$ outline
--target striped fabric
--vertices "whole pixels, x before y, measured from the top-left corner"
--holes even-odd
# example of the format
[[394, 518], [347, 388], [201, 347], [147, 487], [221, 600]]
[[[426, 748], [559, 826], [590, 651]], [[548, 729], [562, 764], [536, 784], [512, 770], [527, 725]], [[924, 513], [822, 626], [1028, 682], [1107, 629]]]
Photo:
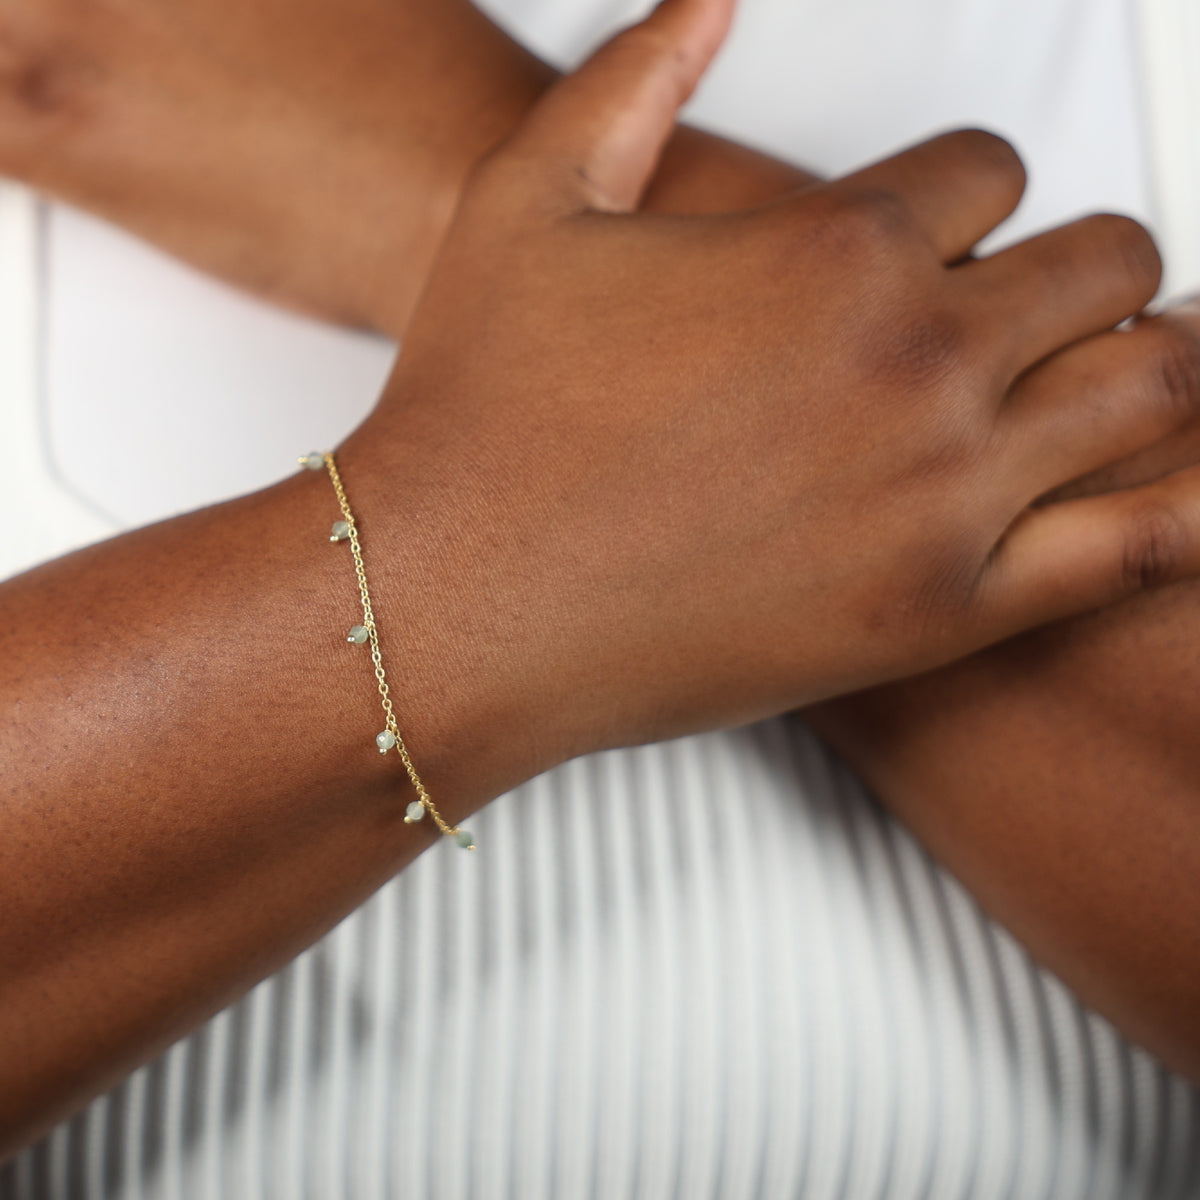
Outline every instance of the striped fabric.
[[472, 821], [482, 849], [470, 857], [440, 845], [290, 966], [0, 1172], [0, 1200], [319, 1200], [764, 1197], [812, 1200], [1181, 1200], [1200, 1196], [1200, 1094], [1128, 1045], [1000, 932], [799, 722], [783, 718], [744, 730], [578, 760], [521, 787]]

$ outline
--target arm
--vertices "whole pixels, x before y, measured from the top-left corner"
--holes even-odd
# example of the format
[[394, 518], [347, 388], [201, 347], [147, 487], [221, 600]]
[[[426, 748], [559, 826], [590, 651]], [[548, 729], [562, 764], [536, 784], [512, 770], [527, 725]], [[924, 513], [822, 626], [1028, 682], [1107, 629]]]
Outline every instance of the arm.
[[[0, 15], [0, 171], [106, 217], [193, 263], [281, 303], [400, 336], [406, 325], [471, 164], [512, 130], [556, 75], [464, 0], [278, 0], [64, 5], [15, 0]], [[714, 137], [680, 129], [648, 202], [667, 211], [719, 211], [775, 197], [795, 185], [796, 172]]]
[[[0, 678], [0, 1040], [0, 1155], [11, 1151], [228, 1003], [321, 934], [429, 843], [426, 826], [404, 826], [402, 780], [372, 747], [382, 719], [369, 668], [343, 641], [356, 601], [353, 573], [326, 538], [336, 507], [327, 481], [304, 474], [261, 494], [132, 533], [23, 575], [0, 587], [3, 631]], [[411, 667], [403, 684], [402, 719], [428, 783], [456, 818], [516, 779], [493, 765], [477, 733], [450, 727], [455, 718], [441, 678], [421, 682]], [[380, 627], [394, 636], [416, 619], [402, 577], [384, 558], [373, 572]], [[498, 712], [485, 702], [484, 724], [499, 729]]]
[[[0, 166], [123, 223], [194, 261], [289, 303], [398, 333], [404, 328], [467, 167], [482, 150], [509, 131], [553, 76], [466, 3], [362, 2], [338, 6], [311, 0], [301, 10], [261, 0], [251, 5], [120, 6], [94, 19], [31, 3], [13, 5], [0, 20]], [[950, 867], [1089, 1001], [1177, 1065], [1195, 1063], [1194, 981], [1200, 952], [1194, 934], [1176, 927], [1168, 939], [1155, 934], [1194, 911], [1175, 868], [1190, 862], [1196, 843], [1186, 824], [1169, 845], [1159, 840], [1159, 802], [1191, 813], [1194, 710], [1185, 648], [1200, 636], [1190, 591], [1176, 587], [1149, 602], [1026, 641], [1018, 659], [1003, 650], [813, 716], [824, 730]], [[811, 178], [728, 143], [682, 128], [668, 147], [646, 206], [671, 211], [716, 211], [779, 196]], [[1081, 850], [1077, 862], [1109, 860], [1104, 887], [1076, 886], [1060, 847], [1068, 839]], [[998, 813], [1023, 834], [1018, 853], [994, 854]], [[1152, 820], [1127, 803], [1131, 790], [1146, 797]], [[1126, 720], [1132, 696], [1150, 723]], [[1073, 770], [1069, 787], [1047, 786], [1065, 769]], [[298, 198], [280, 221], [282, 197]]]
[[[1026, 635], [934, 673], [821, 706], [806, 714], [938, 858], [948, 865], [988, 910], [1097, 1010], [1175, 1069], [1200, 1082], [1200, 622], [1200, 588], [1182, 584], [1109, 610]], [[1115, 486], [1178, 467], [1200, 453], [1200, 427], [1090, 480], [1083, 491]]]

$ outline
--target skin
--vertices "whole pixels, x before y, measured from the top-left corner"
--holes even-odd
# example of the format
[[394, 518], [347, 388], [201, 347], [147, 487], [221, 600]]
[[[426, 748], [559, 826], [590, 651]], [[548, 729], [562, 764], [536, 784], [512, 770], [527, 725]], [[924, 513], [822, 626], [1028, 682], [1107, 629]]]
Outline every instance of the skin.
[[[109, 0], [18, 0], [0, 12], [0, 166], [6, 172], [129, 227], [177, 255], [275, 300], [335, 319], [398, 331], [411, 308], [469, 164], [515, 124], [553, 76], [460, 1], [424, 6], [359, 0], [335, 6], [306, 0], [215, 6], [194, 0], [164, 6]], [[447, 96], [471, 97], [472, 102], [447, 105], [407, 81], [436, 74]], [[350, 237], [345, 212], [356, 212], [362, 237]], [[322, 170], [331, 143], [338, 144], [336, 169]], [[491, 78], [490, 95], [473, 90], [469, 81]], [[323, 248], [338, 245], [336, 260]]]
[[[557, 74], [498, 30], [465, 0], [349, 0], [257, 0], [252, 4], [215, 4], [197, 0], [161, 5], [115, 0], [11, 0], [0, 12], [0, 171], [120, 224], [175, 254], [282, 305], [401, 336], [471, 164], [512, 130]], [[793, 170], [696, 131], [682, 130], [668, 149], [652, 203], [678, 211], [717, 211], [780, 193], [793, 185]]]
[[[331, 706], [326, 671], [346, 669], [329, 643], [327, 614], [343, 612], [347, 570], [307, 536], [328, 521], [329, 496], [304, 477], [255, 497], [135, 534], [18, 579], [3, 591], [27, 640], [6, 647], [8, 695], [20, 697], [11, 736], [25, 766], [5, 794], [10, 848], [4, 877], [14, 881], [3, 973], [6, 1045], [21, 1051], [0, 1095], [15, 1097], [3, 1121], [16, 1145], [228, 1001], [312, 939], [426, 845], [429, 830], [398, 825], [393, 772], [357, 748], [378, 717], [368, 676], [357, 709]], [[573, 752], [778, 709], [780, 673], [699, 662], [702, 711], [693, 710], [695, 678], [677, 681], [688, 696], [658, 695], [646, 711], [622, 711], [629, 689], [600, 677], [599, 705], [616, 716], [573, 716], [553, 689], [562, 671], [579, 676], [579, 647], [597, 644], [582, 614], [565, 614], [574, 631], [531, 676], [515, 671], [530, 640], [545, 651], [522, 592], [541, 555], [535, 529], [507, 526], [510, 571], [488, 581], [485, 625], [462, 586], [488, 535], [465, 535], [503, 474], [484, 458], [459, 486], [437, 467], [460, 469], [465, 456], [446, 447], [482, 418], [472, 380], [458, 381], [446, 411], [435, 410], [421, 376], [440, 375], [448, 318], [437, 309], [458, 291], [452, 246], [447, 273], [433, 283], [428, 338], [414, 325], [406, 373], [395, 379], [370, 426], [340, 456], [357, 509], [382, 515], [389, 504], [418, 518], [397, 541], [378, 523], [380, 627], [405, 631], [391, 646], [408, 667], [415, 704], [401, 718], [422, 769], [448, 816], [456, 819], [528, 774]], [[1178, 424], [1189, 407], [1172, 391], [1165, 402], [1144, 384], [1160, 344], [1189, 346], [1193, 322], [1186, 317], [1157, 322], [1134, 349], [1128, 387], [1147, 393], [1140, 414], [1173, 410]], [[592, 240], [599, 224], [578, 206], [632, 203], [627, 179], [594, 194], [572, 196], [569, 220], [585, 218], [571, 251], [610, 260], [609, 244]], [[270, 642], [229, 636], [241, 620], [269, 629], [286, 623], [298, 659], [311, 667], [299, 679]], [[791, 661], [788, 705], [830, 689], [829, 667], [798, 684], [799, 664]], [[865, 718], [863, 762], [902, 760]], [[1128, 351], [1110, 335], [1093, 339], [1081, 371]], [[76, 664], [68, 697], [44, 665], [70, 654]], [[296, 716], [326, 740], [296, 752]], [[610, 180], [602, 164], [629, 161], [625, 153], [589, 165], [589, 179]], [[491, 163], [481, 184], [506, 191], [505, 172]], [[611, 576], [574, 582], [621, 591], [630, 581]], [[88, 733], [86, 762], [60, 752]], [[46, 610], [61, 614], [54, 627], [28, 640]], [[615, 658], [598, 668], [617, 677], [632, 664]], [[972, 837], [970, 822], [960, 822], [950, 850]], [[201, 778], [193, 767], [196, 746], [210, 751]], [[187, 779], [187, 796], [174, 798], [166, 780]], [[713, 653], [704, 625], [696, 633], [702, 655]], [[644, 244], [625, 269], [644, 270]], [[879, 671], [879, 650], [856, 670]], [[1135, 312], [1137, 288], [1117, 307]], [[554, 251], [568, 244], [556, 223]], [[531, 723], [543, 744], [527, 746]], [[1159, 432], [1156, 414], [1140, 436]], [[436, 612], [420, 598], [438, 594]], [[1095, 410], [1075, 414], [1095, 425]]]
[[936, 673], [828, 706], [808, 716], [939, 859], [949, 862], [983, 905], [1084, 998], [1096, 1004], [1124, 1033], [1193, 1081], [1200, 1080], [1200, 915], [1195, 889], [1200, 873], [1200, 762], [1195, 735], [1200, 659], [1196, 652], [1198, 589], [1190, 583], [1095, 616], [1028, 636]]

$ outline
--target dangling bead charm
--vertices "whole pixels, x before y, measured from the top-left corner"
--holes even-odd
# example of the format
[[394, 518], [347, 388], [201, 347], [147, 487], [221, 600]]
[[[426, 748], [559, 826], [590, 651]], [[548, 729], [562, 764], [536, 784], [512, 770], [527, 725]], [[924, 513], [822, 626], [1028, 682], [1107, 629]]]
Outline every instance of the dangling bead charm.
[[470, 851], [477, 849], [471, 833], [452, 824], [443, 817], [418, 776], [399, 731], [383, 668], [367, 583], [357, 524], [349, 505], [333, 453], [314, 451], [299, 458], [301, 467], [313, 470], [327, 469], [338, 503], [342, 518], [331, 523], [330, 541], [336, 543], [347, 539], [360, 593], [363, 623], [350, 626], [346, 634], [347, 643], [361, 645], [368, 642], [386, 725], [375, 737], [375, 744], [382, 756], [395, 748], [412, 785], [402, 819], [408, 825], [430, 818], [426, 823], [436, 825], [436, 832], [453, 838], [459, 848]]

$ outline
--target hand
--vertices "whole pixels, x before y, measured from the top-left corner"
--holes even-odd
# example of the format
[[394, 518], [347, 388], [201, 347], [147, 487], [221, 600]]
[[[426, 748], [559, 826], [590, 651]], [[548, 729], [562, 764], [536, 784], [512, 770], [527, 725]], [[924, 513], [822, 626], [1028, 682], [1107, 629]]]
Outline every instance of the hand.
[[[1142, 227], [1122, 217], [1090, 217], [978, 262], [965, 256], [1014, 207], [1024, 186], [1020, 164], [1004, 142], [976, 131], [947, 135], [845, 178], [742, 215], [678, 218], [632, 214], [677, 112], [722, 37], [730, 3], [671, 0], [551, 90], [513, 137], [479, 166], [468, 184], [385, 398], [343, 457], [375, 482], [367, 512], [400, 511], [402, 528], [375, 531], [387, 544], [410, 663], [452, 705], [476, 688], [493, 713], [508, 704], [522, 730], [537, 728], [547, 762], [583, 751], [750, 719], [937, 665], [1016, 632], [1200, 569], [1200, 473], [1189, 470], [1126, 493], [1034, 506], [1049, 491], [1173, 430], [1195, 411], [1197, 397], [1180, 372], [1147, 373], [1146, 362], [1195, 360], [1168, 322], [1146, 322], [1134, 333], [1105, 332], [1149, 301], [1160, 277], [1156, 251]], [[1114, 379], [1110, 392], [1065, 386], [1103, 369]]]
[[[1193, 899], [1200, 870], [1200, 742], [1194, 734], [1200, 714], [1200, 659], [1192, 649], [1200, 636], [1200, 583], [1192, 580], [1057, 626], [1029, 633], [936, 671], [826, 703], [805, 714], [936, 858], [956, 874], [977, 900], [1089, 1005], [1168, 1065], [1200, 1083], [1200, 908]], [[1079, 496], [1136, 485], [1198, 461], [1200, 425], [1193, 424], [1179, 434], [1063, 489]], [[1200, 305], [1183, 305], [1167, 318], [1174, 337], [1200, 345]], [[1111, 380], [1110, 403], [1120, 403], [1120, 375]], [[1154, 379], [1152, 355], [1145, 378]]]

